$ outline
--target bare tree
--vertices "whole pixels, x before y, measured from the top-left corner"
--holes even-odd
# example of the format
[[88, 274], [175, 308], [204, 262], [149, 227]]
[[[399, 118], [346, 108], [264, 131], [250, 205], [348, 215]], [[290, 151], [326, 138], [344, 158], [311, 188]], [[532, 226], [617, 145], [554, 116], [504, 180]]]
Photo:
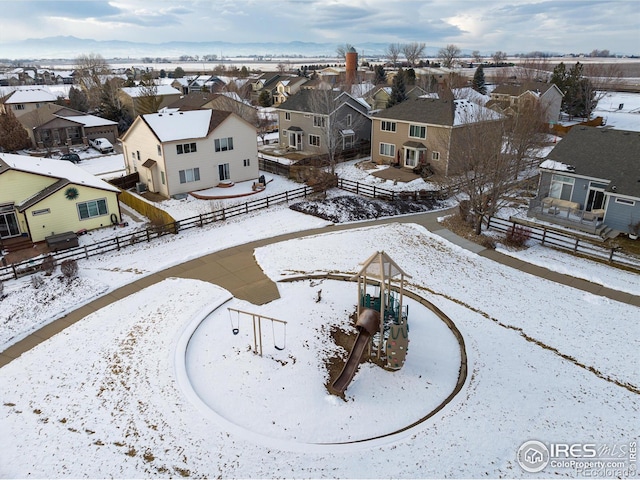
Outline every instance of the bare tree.
[[495, 66], [499, 66], [504, 63], [507, 59], [507, 55], [506, 52], [500, 51], [501, 50], [494, 52], [492, 55], [492, 59]]
[[442, 65], [447, 68], [452, 68], [459, 59], [461, 54], [461, 51], [459, 47], [453, 44], [449, 44], [445, 47], [440, 49], [438, 53], [438, 57]]
[[583, 75], [588, 78], [589, 82], [582, 82], [583, 88], [583, 94], [585, 98], [592, 99], [592, 101], [587, 103], [587, 116], [590, 116], [600, 100], [605, 96], [608, 91], [616, 90], [622, 83], [623, 73], [618, 64], [612, 63], [588, 63], [584, 65]]
[[157, 112], [162, 102], [162, 96], [158, 96], [158, 90], [154, 80], [151, 75], [145, 74], [138, 88], [139, 92], [138, 97], [133, 99], [134, 109], [134, 113], [137, 115], [143, 115]]
[[412, 42], [404, 45], [403, 44], [402, 51], [408, 62], [410, 66], [414, 66], [418, 61], [424, 54], [425, 47], [426, 47], [425, 43]]
[[281, 62], [277, 64], [277, 69], [278, 73], [282, 74], [288, 71], [289, 70], [289, 66], [287, 63]]
[[110, 68], [104, 58], [98, 54], [90, 53], [92, 54], [81, 54], [75, 60], [75, 80], [86, 95], [88, 100], [90, 109], [94, 109], [98, 107], [100, 103], [101, 91], [102, 83], [101, 78], [110, 73]]
[[480, 63], [482, 62], [482, 58], [479, 50], [474, 50], [471, 55], [472, 59], [475, 63]]
[[540, 56], [531, 56], [526, 58], [513, 68], [510, 75], [515, 77], [521, 81], [542, 81], [546, 82], [550, 79], [553, 68], [551, 66], [548, 57]]
[[346, 59], [346, 53], [347, 53], [353, 48], [354, 48], [351, 44], [347, 43], [343, 44], [345, 45], [340, 45], [336, 47], [336, 54], [337, 54], [339, 58], [344, 59], [342, 60]]
[[402, 46], [398, 43], [391, 43], [386, 47], [385, 51], [385, 55], [395, 68], [396, 64], [397, 66], [398, 59], [402, 50]]

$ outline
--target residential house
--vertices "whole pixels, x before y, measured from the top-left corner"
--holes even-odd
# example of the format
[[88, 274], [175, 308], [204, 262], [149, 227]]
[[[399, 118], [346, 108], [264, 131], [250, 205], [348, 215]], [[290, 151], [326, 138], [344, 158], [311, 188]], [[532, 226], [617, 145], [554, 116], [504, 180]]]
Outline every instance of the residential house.
[[543, 110], [545, 122], [554, 123], [558, 121], [560, 114], [563, 95], [561, 91], [554, 83], [534, 82], [525, 82], [523, 83], [498, 85], [490, 94], [491, 99], [487, 102], [486, 106], [506, 115], [513, 115], [530, 102], [537, 102]]
[[0, 99], [0, 113], [5, 113], [10, 110], [18, 117], [33, 111], [47, 104], [54, 104], [58, 100], [56, 96], [49, 91], [46, 87], [32, 87], [20, 86], [10, 93]]
[[529, 215], [545, 221], [605, 236], [612, 230], [631, 234], [633, 225], [640, 225], [640, 166], [637, 159], [640, 148], [640, 132], [581, 126], [573, 128], [554, 148], [540, 166], [540, 177], [537, 195], [530, 203]]
[[280, 137], [280, 144], [292, 150], [303, 151], [310, 154], [322, 154], [369, 145], [371, 132], [371, 121], [367, 114], [368, 110], [368, 105], [347, 93], [334, 90], [311, 90], [303, 89], [291, 97], [277, 108]]
[[291, 78], [291, 76], [278, 73], [268, 72], [269, 73], [264, 73], [249, 82], [251, 87], [251, 103], [255, 104], [259, 103], [260, 96], [264, 91], [268, 92], [269, 97], [273, 101], [274, 96], [276, 93], [276, 89], [278, 82], [282, 79], [286, 79]]
[[[387, 86], [376, 89], [369, 95], [365, 99], [370, 106], [372, 111], [385, 109], [389, 100], [391, 97], [392, 87]], [[426, 94], [427, 92], [419, 86], [414, 86], [406, 90], [407, 99], [416, 99]]]
[[256, 128], [234, 113], [220, 110], [203, 109], [195, 110], [148, 114], [139, 116], [122, 138], [123, 151], [128, 174], [138, 172], [142, 183], [150, 191], [167, 197], [242, 181], [255, 180], [259, 177], [258, 165]]
[[118, 135], [118, 126], [116, 122], [75, 110], [56, 104], [48, 104], [22, 116], [18, 119], [29, 135], [34, 147], [38, 148], [80, 145], [88, 145], [88, 141], [97, 138], [106, 138], [115, 145]]
[[421, 163], [427, 163], [436, 174], [451, 175], [460, 171], [460, 167], [456, 164], [456, 149], [463, 141], [467, 130], [485, 122], [501, 122], [503, 116], [491, 110], [464, 99], [457, 100], [433, 98], [419, 98], [412, 100], [407, 100], [372, 115], [372, 161], [379, 164], [395, 164], [402, 167], [415, 168]]
[[119, 189], [94, 176], [70, 162], [37, 157], [0, 153], [0, 238], [5, 239], [21, 236], [29, 237], [32, 242], [39, 242], [51, 235], [105, 227], [121, 221], [121, 215], [118, 199]]
[[226, 92], [222, 93], [198, 92], [192, 92], [181, 97], [177, 100], [167, 106], [168, 109], [174, 109], [179, 111], [183, 111], [199, 109], [210, 109], [234, 112], [250, 123], [255, 123], [256, 113], [256, 109], [250, 104], [244, 101], [235, 93]]
[[[149, 88], [139, 86], [137, 87], [123, 87], [119, 89], [118, 96], [124, 106], [128, 108], [134, 118], [141, 112], [145, 112], [150, 99]], [[169, 85], [159, 85], [155, 87], [155, 96], [157, 100], [158, 110], [169, 105], [180, 98], [182, 92]]]
[[273, 95], [273, 106], [276, 107], [283, 103], [292, 95], [300, 91], [302, 85], [308, 81], [308, 79], [304, 77], [290, 77], [279, 79], [276, 84], [275, 91]]

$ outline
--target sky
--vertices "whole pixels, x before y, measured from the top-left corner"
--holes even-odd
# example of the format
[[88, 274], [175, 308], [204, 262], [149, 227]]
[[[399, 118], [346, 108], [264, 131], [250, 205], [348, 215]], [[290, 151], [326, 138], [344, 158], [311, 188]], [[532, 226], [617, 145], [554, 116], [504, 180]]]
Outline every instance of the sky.
[[510, 54], [534, 51], [569, 53], [588, 53], [596, 49], [622, 54], [640, 53], [640, 11], [636, 0], [556, 0], [552, 1], [510, 0], [396, 0], [272, 0], [266, 3], [261, 0], [168, 1], [162, 0], [80, 0], [44, 1], [23, 0], [3, 3], [3, 14], [0, 20], [0, 58], [4, 57], [1, 44], [27, 39], [60, 36], [71, 36], [86, 39], [159, 43], [171, 41], [283, 42], [300, 41], [340, 45], [373, 42], [382, 44], [420, 42], [437, 49], [453, 43], [464, 50], [491, 53], [500, 49]]

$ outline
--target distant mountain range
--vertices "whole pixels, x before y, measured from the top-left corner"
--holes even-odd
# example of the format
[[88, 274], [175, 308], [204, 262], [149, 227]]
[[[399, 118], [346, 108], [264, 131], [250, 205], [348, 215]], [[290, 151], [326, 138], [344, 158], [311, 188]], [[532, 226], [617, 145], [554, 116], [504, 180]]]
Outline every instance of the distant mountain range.
[[[175, 59], [185, 55], [192, 56], [216, 55], [218, 59], [222, 57], [270, 56], [279, 57], [293, 56], [310, 57], [324, 57], [335, 58], [337, 44], [305, 42], [295, 41], [283, 43], [266, 42], [262, 43], [233, 43], [221, 41], [193, 42], [176, 41], [157, 44], [114, 40], [106, 41], [79, 38], [71, 36], [58, 36], [26, 40], [4, 44], [0, 56], [11, 60], [74, 59], [83, 54], [97, 53], [106, 59], [139, 59], [145, 57]], [[361, 56], [382, 56], [388, 44], [378, 43], [364, 43], [355, 46]], [[426, 56], [436, 56], [438, 51], [437, 47], [427, 47], [425, 52]]]

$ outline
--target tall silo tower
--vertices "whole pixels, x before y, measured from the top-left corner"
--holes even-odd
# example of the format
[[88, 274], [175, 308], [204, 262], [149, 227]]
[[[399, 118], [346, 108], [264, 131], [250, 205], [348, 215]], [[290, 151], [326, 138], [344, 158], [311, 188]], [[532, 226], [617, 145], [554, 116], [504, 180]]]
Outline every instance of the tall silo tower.
[[354, 47], [352, 47], [345, 53], [346, 65], [346, 83], [350, 85], [354, 84], [356, 82], [356, 78], [358, 62], [358, 54]]

